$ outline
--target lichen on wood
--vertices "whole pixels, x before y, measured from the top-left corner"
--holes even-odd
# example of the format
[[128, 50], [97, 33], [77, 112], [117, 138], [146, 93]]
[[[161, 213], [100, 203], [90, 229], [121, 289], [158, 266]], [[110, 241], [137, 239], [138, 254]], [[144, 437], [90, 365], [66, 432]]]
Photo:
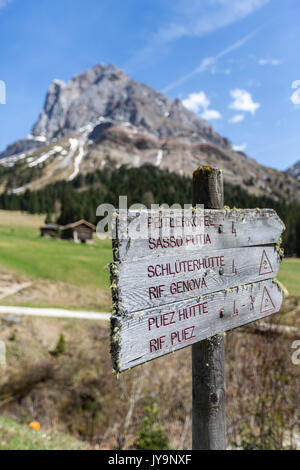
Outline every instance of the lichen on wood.
[[120, 371], [121, 366], [120, 361], [120, 332], [122, 325], [119, 318], [116, 316], [112, 316], [111, 319], [111, 346], [110, 351], [112, 359], [113, 366], [113, 370], [117, 373], [121, 372]]

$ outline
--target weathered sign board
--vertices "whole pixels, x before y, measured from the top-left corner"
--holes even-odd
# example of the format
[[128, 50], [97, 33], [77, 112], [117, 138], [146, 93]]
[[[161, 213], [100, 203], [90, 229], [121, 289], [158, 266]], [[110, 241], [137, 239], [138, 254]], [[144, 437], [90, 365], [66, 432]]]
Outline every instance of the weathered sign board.
[[[198, 209], [187, 211], [180, 210], [166, 211], [157, 211], [125, 212], [123, 216], [121, 212], [116, 219], [116, 240], [115, 261], [138, 259], [157, 254], [170, 255], [182, 253], [189, 251], [209, 250], [276, 244], [285, 226], [273, 209], [241, 209], [205, 210]], [[140, 236], [136, 238], [137, 227], [140, 227]]]
[[281, 260], [281, 254], [277, 244], [284, 227], [274, 210], [196, 210], [188, 215], [183, 211], [143, 211], [126, 215], [116, 214], [116, 238], [114, 242], [114, 262], [111, 266], [112, 290], [115, 311], [112, 317], [112, 353], [114, 369], [119, 372], [210, 337], [275, 313], [280, 309], [283, 295], [279, 285], [272, 279], [277, 275]]
[[118, 291], [118, 309], [121, 314], [154, 307], [186, 299], [232, 287], [268, 279], [276, 275], [280, 265], [280, 256], [276, 248], [272, 247], [255, 247], [227, 249], [213, 251], [209, 250], [198, 253], [193, 252], [176, 256], [165, 256], [146, 258], [129, 262], [124, 261], [116, 264], [112, 269], [116, 274], [115, 279]]
[[282, 302], [282, 291], [274, 280], [267, 280], [205, 295], [200, 298], [195, 298], [176, 302], [136, 313], [129, 318], [115, 316], [112, 321], [113, 329], [112, 343], [116, 353], [114, 360], [118, 363], [114, 366], [121, 371], [135, 366], [199, 341], [273, 314], [279, 310]]

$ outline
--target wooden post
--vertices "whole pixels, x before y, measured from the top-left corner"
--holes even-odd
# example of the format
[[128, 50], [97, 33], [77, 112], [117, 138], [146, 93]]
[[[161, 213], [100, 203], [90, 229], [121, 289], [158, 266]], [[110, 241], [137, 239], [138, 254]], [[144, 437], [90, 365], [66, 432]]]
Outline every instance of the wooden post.
[[[221, 450], [226, 449], [226, 427], [225, 386], [225, 368], [224, 335], [217, 335], [213, 337], [197, 343], [192, 346], [192, 385], [193, 389], [192, 434], [192, 444], [193, 450]], [[196, 170], [193, 175], [193, 205], [199, 204], [203, 204], [205, 209], [223, 209], [224, 203], [223, 178], [221, 170], [205, 166]]]

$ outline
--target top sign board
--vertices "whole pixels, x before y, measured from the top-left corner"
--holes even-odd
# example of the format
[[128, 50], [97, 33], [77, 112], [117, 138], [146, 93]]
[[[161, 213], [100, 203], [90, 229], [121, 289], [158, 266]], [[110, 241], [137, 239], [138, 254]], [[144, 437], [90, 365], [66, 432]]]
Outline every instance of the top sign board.
[[114, 367], [118, 372], [194, 343], [218, 333], [237, 327], [278, 311], [282, 301], [282, 291], [271, 280], [277, 273], [282, 258], [276, 246], [284, 227], [274, 210], [258, 210], [198, 210], [188, 213], [181, 211], [144, 211], [124, 217], [120, 214], [116, 221], [116, 238], [114, 242], [114, 262], [111, 266], [112, 286], [115, 314], [112, 318], [112, 348]]
[[116, 240], [115, 261], [139, 259], [148, 256], [180, 254], [187, 251], [212, 250], [273, 244], [277, 243], [285, 226], [274, 210], [269, 209], [219, 210], [200, 210], [149, 211], [144, 210], [139, 213], [130, 212], [120, 213], [116, 218]]

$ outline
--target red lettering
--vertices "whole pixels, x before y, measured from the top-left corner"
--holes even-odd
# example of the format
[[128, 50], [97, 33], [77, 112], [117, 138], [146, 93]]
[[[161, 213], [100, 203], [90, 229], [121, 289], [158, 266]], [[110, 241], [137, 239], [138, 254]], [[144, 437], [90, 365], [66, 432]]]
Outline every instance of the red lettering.
[[159, 351], [160, 350], [161, 350], [165, 342], [165, 336], [162, 336], [156, 339], [151, 339], [149, 344], [150, 346], [150, 353]]
[[148, 319], [148, 328], [150, 332], [151, 328], [154, 324], [156, 328], [159, 328], [171, 325], [176, 323], [175, 319], [174, 321], [175, 312], [170, 312], [162, 314], [156, 317], [152, 317]]
[[150, 342], [150, 353], [155, 352], [156, 352], [158, 348], [157, 347], [157, 340], [155, 339], [151, 339]]
[[208, 307], [207, 302], [202, 303], [196, 304], [188, 308], [185, 308], [181, 310], [179, 310], [178, 315], [179, 321], [184, 320], [188, 320], [193, 317], [199, 316], [203, 314], [207, 314], [208, 312]]
[[149, 332], [151, 329], [151, 325], [152, 327], [155, 323], [155, 319], [156, 318], [152, 317], [148, 319], [148, 328]]
[[195, 338], [194, 332], [195, 328], [195, 326], [191, 326], [171, 333], [171, 343], [172, 347], [175, 343], [179, 344], [183, 342], [188, 341], [194, 338]]
[[151, 278], [155, 276], [154, 267], [155, 266], [150, 265], [150, 267], [149, 265], [147, 269], [148, 271], [148, 277]]
[[154, 299], [161, 298], [161, 297], [164, 291], [164, 285], [158, 285], [160, 286], [155, 286], [149, 287], [149, 299], [156, 298]]
[[177, 294], [181, 294], [187, 292], [202, 288], [203, 287], [207, 287], [206, 284], [205, 278], [200, 278], [196, 279], [192, 279], [187, 281], [181, 281], [175, 282], [170, 285], [170, 293], [173, 295]]
[[156, 248], [155, 241], [153, 238], [149, 238], [148, 241], [149, 245], [149, 249], [151, 249], [151, 250]]

